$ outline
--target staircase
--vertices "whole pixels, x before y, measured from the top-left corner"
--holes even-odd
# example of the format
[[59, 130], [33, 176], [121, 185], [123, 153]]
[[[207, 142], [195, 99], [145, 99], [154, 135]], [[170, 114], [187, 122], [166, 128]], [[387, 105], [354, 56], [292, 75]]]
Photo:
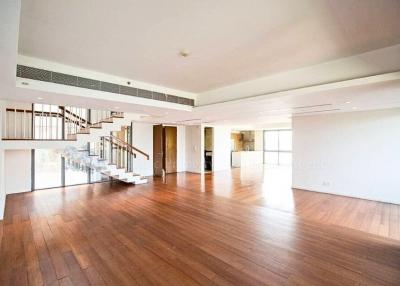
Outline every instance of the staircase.
[[143, 156], [149, 161], [149, 155], [126, 142], [112, 135], [112, 131], [120, 131], [123, 126], [129, 126], [132, 121], [139, 118], [133, 114], [125, 114], [121, 112], [94, 110], [74, 107], [34, 104], [31, 110], [6, 108], [6, 118], [2, 136], [3, 149], [24, 149], [29, 144], [29, 149], [52, 148], [64, 148], [64, 157], [72, 165], [94, 169], [111, 178], [128, 183], [137, 184], [148, 183], [147, 178], [133, 172], [133, 160], [138, 156]]
[[132, 121], [140, 118], [138, 114], [128, 114], [120, 112], [88, 109], [76, 107], [39, 104], [34, 104], [32, 109], [28, 109], [6, 108], [2, 133], [2, 148], [7, 149], [26, 149], [28, 140], [30, 149], [53, 148], [64, 149], [68, 146], [74, 146], [79, 148], [88, 142], [98, 142], [102, 136], [107, 136], [111, 132], [121, 130], [121, 126], [128, 126]]
[[127, 162], [137, 157], [138, 153], [144, 156], [148, 159], [148, 155], [137, 149], [131, 145], [113, 136], [103, 136], [100, 141], [94, 144], [89, 144], [87, 148], [83, 148], [79, 149], [75, 147], [70, 146], [65, 149], [63, 155], [70, 165], [78, 165], [80, 169], [81, 167], [93, 169], [109, 177], [126, 183], [137, 184], [144, 184], [148, 182], [148, 179], [144, 176], [137, 174], [132, 171], [132, 165]]

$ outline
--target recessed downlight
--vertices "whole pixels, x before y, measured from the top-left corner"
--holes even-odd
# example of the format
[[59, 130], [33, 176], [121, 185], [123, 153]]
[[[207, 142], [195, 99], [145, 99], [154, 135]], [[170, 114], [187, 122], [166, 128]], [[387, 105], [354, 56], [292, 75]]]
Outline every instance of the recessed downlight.
[[43, 98], [41, 97], [36, 98], [39, 100], [43, 100]]
[[349, 104], [351, 103], [351, 101], [347, 101], [344, 103]]
[[359, 107], [354, 107], [356, 106], [352, 107], [353, 110], [357, 110], [358, 108]]
[[115, 106], [114, 109], [118, 110], [120, 108], [117, 106]]
[[190, 53], [188, 50], [184, 49], [181, 49], [183, 50], [180, 50], [179, 55], [183, 57], [187, 57], [191, 54]]

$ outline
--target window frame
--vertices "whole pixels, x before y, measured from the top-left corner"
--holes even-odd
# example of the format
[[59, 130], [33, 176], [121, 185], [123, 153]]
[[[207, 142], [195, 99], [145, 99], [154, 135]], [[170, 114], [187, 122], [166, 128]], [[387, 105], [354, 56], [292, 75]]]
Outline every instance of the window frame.
[[[291, 129], [265, 129], [267, 130], [263, 130], [263, 162], [264, 164], [273, 165], [279, 166], [282, 165], [280, 161], [280, 153], [292, 153], [292, 147], [291, 145], [291, 150], [286, 150], [280, 149], [280, 132], [285, 132], [290, 131], [293, 135], [293, 130]], [[266, 149], [266, 139], [265, 141], [266, 136], [264, 135], [269, 132], [276, 132], [277, 134], [277, 149]], [[265, 156], [265, 154], [266, 152], [277, 153], [277, 164], [272, 164], [266, 163]]]

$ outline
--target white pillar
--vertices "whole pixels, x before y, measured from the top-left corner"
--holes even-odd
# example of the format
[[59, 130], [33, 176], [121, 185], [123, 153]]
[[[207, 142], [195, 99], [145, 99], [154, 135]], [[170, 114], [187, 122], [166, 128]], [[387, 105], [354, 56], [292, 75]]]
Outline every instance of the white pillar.
[[4, 215], [5, 201], [6, 196], [5, 187], [5, 178], [4, 173], [5, 175], [4, 164], [4, 151], [2, 143], [2, 137], [4, 125], [4, 121], [5, 111], [6, 106], [5, 101], [0, 101], [0, 220], [2, 220]]
[[[0, 3], [0, 56], [0, 95], [6, 95], [11, 96], [12, 92], [14, 92], [16, 77], [16, 69], [18, 49], [18, 39], [20, 16], [21, 0], [2, 0]], [[4, 151], [1, 140], [2, 136], [2, 131], [4, 123], [3, 120], [5, 104], [4, 101], [0, 101], [1, 116], [0, 117], [0, 191], [0, 220], [3, 219], [5, 202], [4, 163]]]

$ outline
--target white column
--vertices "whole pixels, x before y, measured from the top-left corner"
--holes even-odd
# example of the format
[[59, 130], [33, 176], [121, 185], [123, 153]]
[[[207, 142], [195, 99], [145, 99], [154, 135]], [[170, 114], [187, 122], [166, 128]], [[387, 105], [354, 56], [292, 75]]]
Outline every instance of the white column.
[[2, 220], [4, 215], [5, 199], [6, 195], [5, 188], [5, 178], [4, 173], [5, 175], [4, 168], [4, 151], [2, 143], [3, 132], [5, 115], [5, 111], [6, 105], [5, 101], [0, 101], [0, 153], [0, 220]]
[[[0, 2], [0, 37], [1, 41], [0, 50], [0, 93], [4, 94], [7, 93], [12, 92], [15, 87], [15, 79], [18, 48], [19, 17], [20, 17], [21, 0], [5, 0]], [[0, 101], [1, 116], [0, 117], [0, 197], [0, 220], [3, 220], [5, 202], [4, 165], [4, 151], [1, 140], [2, 136], [2, 129], [4, 124], [3, 111], [5, 103]]]

